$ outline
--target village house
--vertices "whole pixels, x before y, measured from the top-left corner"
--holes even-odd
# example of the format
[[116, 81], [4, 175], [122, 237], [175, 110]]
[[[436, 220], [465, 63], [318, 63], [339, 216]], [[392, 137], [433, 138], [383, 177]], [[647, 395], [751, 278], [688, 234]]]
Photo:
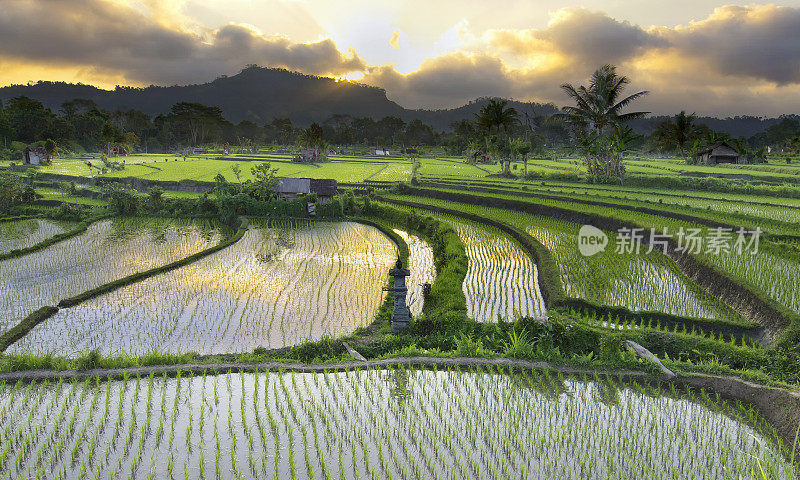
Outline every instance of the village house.
[[35, 147], [26, 147], [23, 151], [23, 164], [34, 165], [45, 165], [50, 163], [53, 157], [41, 146], [37, 146]]
[[696, 154], [699, 158], [698, 164], [714, 165], [722, 163], [746, 163], [746, 157], [738, 153], [735, 149], [725, 142], [714, 142], [697, 152]]

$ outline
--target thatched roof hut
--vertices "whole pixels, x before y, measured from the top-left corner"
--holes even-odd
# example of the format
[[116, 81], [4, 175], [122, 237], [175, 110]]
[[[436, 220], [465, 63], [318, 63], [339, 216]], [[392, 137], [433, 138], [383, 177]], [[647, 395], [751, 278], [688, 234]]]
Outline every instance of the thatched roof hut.
[[742, 163], [746, 162], [746, 158], [738, 153], [739, 152], [727, 143], [723, 141], [712, 143], [700, 150], [696, 154], [699, 158], [699, 163], [711, 165], [714, 165], [722, 163]]

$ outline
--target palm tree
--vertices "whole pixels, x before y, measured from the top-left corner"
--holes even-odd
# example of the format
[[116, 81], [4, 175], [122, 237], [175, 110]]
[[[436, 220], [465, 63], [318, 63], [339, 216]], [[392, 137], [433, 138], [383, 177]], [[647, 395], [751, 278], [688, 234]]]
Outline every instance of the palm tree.
[[500, 99], [491, 99], [487, 104], [483, 106], [478, 114], [476, 114], [476, 120], [479, 126], [484, 128], [488, 133], [492, 133], [495, 128], [499, 131], [501, 127], [503, 132], [507, 132], [510, 127], [517, 123], [519, 114], [515, 108], [511, 107], [507, 107], [508, 101]]
[[694, 113], [687, 115], [685, 111], [682, 111], [676, 116], [674, 121], [670, 120], [666, 120], [660, 124], [653, 133], [653, 137], [656, 143], [663, 147], [677, 147], [684, 161], [688, 161], [687, 156], [686, 147], [699, 136], [700, 130], [694, 123], [696, 116]]
[[[519, 115], [516, 109], [512, 107], [507, 107], [508, 101], [501, 99], [491, 99], [487, 104], [482, 107], [480, 111], [476, 116], [476, 120], [479, 126], [485, 130], [486, 134], [485, 140], [487, 145], [487, 152], [499, 152], [499, 139], [491, 133], [495, 130], [499, 133], [501, 129], [504, 134], [507, 134], [510, 127], [517, 123]], [[504, 172], [507, 173], [507, 163], [504, 168]]]
[[563, 107], [564, 113], [553, 115], [552, 119], [564, 122], [580, 128], [590, 127], [601, 134], [605, 128], [621, 124], [629, 120], [643, 117], [650, 112], [637, 112], [621, 113], [622, 110], [634, 101], [647, 95], [649, 91], [641, 91], [620, 99], [624, 89], [631, 82], [627, 76], [619, 76], [616, 72], [616, 67], [612, 65], [604, 65], [595, 71], [591, 77], [589, 87], [583, 86], [576, 88], [567, 82], [560, 87], [575, 101], [576, 106]]

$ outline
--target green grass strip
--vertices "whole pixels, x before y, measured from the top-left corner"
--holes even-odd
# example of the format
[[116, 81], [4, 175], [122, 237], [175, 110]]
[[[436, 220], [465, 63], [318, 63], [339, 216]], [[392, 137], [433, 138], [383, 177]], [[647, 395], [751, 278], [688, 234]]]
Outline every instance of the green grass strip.
[[108, 217], [108, 215], [104, 216], [96, 217], [82, 222], [74, 229], [70, 231], [55, 235], [36, 244], [25, 248], [12, 250], [6, 253], [0, 254], [0, 261], [18, 257], [43, 249], [62, 241], [84, 233], [92, 223]]
[[51, 306], [45, 306], [33, 312], [26, 317], [18, 324], [0, 335], [0, 352], [3, 352], [9, 346], [26, 335], [29, 331], [42, 322], [48, 319], [57, 313], [59, 309]]

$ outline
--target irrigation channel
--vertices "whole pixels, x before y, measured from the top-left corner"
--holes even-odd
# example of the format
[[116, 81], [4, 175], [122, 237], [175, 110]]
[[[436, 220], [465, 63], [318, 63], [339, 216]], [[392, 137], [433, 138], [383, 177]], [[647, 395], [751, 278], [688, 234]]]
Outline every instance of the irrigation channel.
[[555, 478], [635, 478], [662, 479], [752, 478], [756, 458], [770, 478], [789, 479], [794, 474], [792, 468], [763, 436], [771, 434], [756, 412], [702, 390], [671, 386], [665, 387], [612, 376], [566, 375], [545, 370], [520, 372], [492, 366], [466, 369], [457, 366], [424, 370], [401, 365], [393, 368], [301, 373], [264, 370], [222, 374], [183, 372], [172, 375], [133, 375], [114, 380], [92, 377], [0, 384], [0, 398], [2, 479], [33, 478], [276, 478]]

